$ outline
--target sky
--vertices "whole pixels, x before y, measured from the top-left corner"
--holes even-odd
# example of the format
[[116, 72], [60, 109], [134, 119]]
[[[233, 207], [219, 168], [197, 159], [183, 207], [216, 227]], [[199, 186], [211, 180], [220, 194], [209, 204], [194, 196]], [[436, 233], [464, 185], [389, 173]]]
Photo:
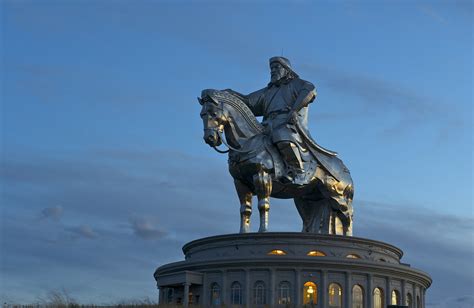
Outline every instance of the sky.
[[[0, 301], [31, 304], [52, 290], [64, 290], [81, 303], [114, 303], [124, 300], [158, 298], [153, 273], [158, 266], [183, 259], [181, 248], [186, 242], [206, 236], [239, 232], [239, 206], [225, 157], [205, 145], [197, 98], [203, 88], [232, 89], [246, 94], [266, 86], [269, 80], [268, 58], [279, 54], [289, 58], [300, 77], [315, 84], [319, 95], [310, 107], [309, 130], [319, 144], [337, 152], [350, 170], [355, 184], [354, 213], [354, 235], [383, 241], [399, 246], [405, 253], [402, 261], [431, 274], [434, 282], [427, 293], [427, 308], [473, 308], [474, 304], [473, 121], [473, 1], [123, 1], [87, 0], [55, 1], [1, 0], [0, 4], [1, 156], [0, 243]], [[291, 200], [272, 200], [269, 231], [300, 231], [301, 221]], [[257, 215], [253, 215], [252, 230], [257, 231]]]

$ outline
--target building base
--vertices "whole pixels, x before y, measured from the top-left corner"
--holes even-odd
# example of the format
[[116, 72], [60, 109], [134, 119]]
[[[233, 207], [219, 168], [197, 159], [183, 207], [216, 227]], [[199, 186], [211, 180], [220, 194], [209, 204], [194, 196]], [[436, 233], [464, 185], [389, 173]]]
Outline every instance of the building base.
[[425, 291], [430, 286], [432, 281], [429, 275], [400, 262], [403, 252], [398, 248], [382, 242], [362, 238], [320, 234], [271, 232], [266, 233], [231, 234], [204, 238], [187, 243], [183, 248], [186, 260], [161, 266], [154, 273], [160, 293], [159, 302], [163, 305], [181, 305], [185, 307], [288, 307], [353, 308], [384, 308], [388, 305], [407, 306], [411, 308], [425, 308]]

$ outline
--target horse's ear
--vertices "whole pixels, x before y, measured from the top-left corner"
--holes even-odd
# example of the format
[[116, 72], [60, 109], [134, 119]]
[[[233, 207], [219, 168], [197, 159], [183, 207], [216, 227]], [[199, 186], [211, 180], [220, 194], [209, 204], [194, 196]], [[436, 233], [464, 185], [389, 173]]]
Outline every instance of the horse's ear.
[[198, 101], [199, 101], [200, 105], [203, 105], [203, 102], [201, 98], [199, 97], [197, 97]]

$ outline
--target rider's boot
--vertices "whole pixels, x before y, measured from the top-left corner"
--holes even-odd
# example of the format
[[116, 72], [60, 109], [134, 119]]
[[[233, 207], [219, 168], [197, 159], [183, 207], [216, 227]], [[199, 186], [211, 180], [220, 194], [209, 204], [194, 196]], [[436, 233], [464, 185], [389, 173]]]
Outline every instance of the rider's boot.
[[276, 144], [278, 148], [283, 157], [283, 158], [287, 165], [287, 171], [285, 175], [284, 175], [282, 179], [284, 182], [293, 183], [299, 185], [303, 185], [304, 177], [304, 173], [303, 164], [298, 147], [294, 143], [290, 142], [280, 142]]

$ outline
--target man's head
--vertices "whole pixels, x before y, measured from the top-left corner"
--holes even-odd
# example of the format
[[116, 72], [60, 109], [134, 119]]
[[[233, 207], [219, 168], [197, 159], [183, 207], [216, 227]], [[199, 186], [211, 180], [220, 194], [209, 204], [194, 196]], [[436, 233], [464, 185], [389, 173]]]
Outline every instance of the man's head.
[[290, 62], [287, 58], [281, 57], [273, 57], [268, 61], [270, 62], [271, 78], [271, 82], [273, 83], [289, 75], [293, 77], [297, 77], [297, 74], [293, 72]]

